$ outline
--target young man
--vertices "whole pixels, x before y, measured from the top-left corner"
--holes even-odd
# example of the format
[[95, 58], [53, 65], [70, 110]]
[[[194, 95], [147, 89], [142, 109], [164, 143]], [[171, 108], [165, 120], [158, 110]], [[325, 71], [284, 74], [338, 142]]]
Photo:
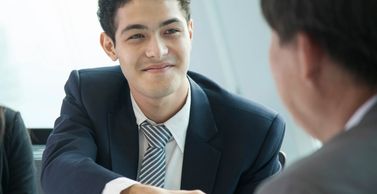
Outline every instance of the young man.
[[193, 32], [188, 0], [100, 0], [98, 13], [101, 24], [105, 32], [101, 34], [100, 42], [104, 50], [112, 60], [119, 60], [120, 66], [73, 71], [66, 85], [66, 96], [63, 102], [61, 115], [56, 121], [54, 130], [47, 143], [43, 158], [42, 185], [47, 194], [74, 193], [210, 193], [216, 194], [233, 193], [247, 194], [252, 193], [257, 185], [264, 179], [278, 172], [280, 167], [277, 157], [283, 137], [284, 124], [277, 114], [251, 102], [229, 93], [205, 77], [188, 71]]
[[269, 194], [278, 193], [285, 194], [311, 193], [354, 194], [377, 193], [376, 181], [377, 177], [377, 57], [377, 0], [359, 0], [355, 1], [333, 0], [261, 0], [264, 15], [272, 29], [272, 41], [270, 51], [270, 60], [272, 72], [278, 89], [283, 100], [297, 122], [303, 126], [313, 137], [317, 138], [323, 142], [323, 147], [313, 154], [294, 164], [260, 188], [258, 194]]

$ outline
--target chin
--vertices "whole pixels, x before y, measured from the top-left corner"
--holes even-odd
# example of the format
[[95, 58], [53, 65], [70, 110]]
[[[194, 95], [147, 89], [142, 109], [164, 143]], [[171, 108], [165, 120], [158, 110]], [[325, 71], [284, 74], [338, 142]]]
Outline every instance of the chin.
[[164, 86], [158, 85], [156, 86], [150, 85], [150, 87], [146, 88], [145, 89], [147, 95], [152, 98], [160, 98], [168, 96], [173, 93], [175, 92], [174, 87], [170, 86]]
[[170, 76], [162, 78], [164, 79], [152, 80], [147, 81], [149, 82], [144, 82], [143, 87], [144, 85], [144, 89], [145, 94], [149, 94], [147, 95], [154, 98], [159, 98], [163, 97], [168, 96], [176, 92], [181, 88], [179, 87], [183, 87], [183, 83], [182, 79], [179, 78], [181, 77], [174, 75], [176, 76]]

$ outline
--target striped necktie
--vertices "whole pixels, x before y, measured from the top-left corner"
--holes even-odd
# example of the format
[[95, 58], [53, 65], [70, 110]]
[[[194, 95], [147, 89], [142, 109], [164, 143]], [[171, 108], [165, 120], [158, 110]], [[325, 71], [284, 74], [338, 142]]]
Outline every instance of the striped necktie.
[[166, 165], [166, 158], [165, 147], [167, 143], [172, 139], [172, 135], [169, 131], [164, 125], [160, 125], [154, 126], [145, 120], [140, 126], [143, 133], [146, 138], [148, 145], [148, 147], [145, 153], [139, 173], [138, 180], [140, 183], [154, 186], [163, 188], [165, 183]]

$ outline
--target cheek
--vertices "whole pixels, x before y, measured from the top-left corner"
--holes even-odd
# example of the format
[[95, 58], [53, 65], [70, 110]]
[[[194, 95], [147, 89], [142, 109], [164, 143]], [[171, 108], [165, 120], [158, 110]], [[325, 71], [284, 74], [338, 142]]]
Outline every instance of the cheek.
[[137, 50], [138, 49], [120, 49], [117, 51], [118, 59], [119, 57], [119, 62], [121, 65], [122, 66], [127, 69], [134, 68], [136, 65], [141, 55], [140, 54]]
[[185, 36], [182, 36], [178, 38], [171, 42], [171, 46], [176, 50], [182, 53], [182, 54], [185, 53], [185, 54], [191, 50], [191, 39], [190, 41], [189, 37]]
[[289, 107], [290, 105], [290, 94], [291, 90], [290, 77], [289, 67], [287, 59], [288, 56], [285, 56], [284, 50], [281, 49], [275, 45], [271, 45], [270, 49], [269, 58], [270, 70], [273, 78], [275, 82], [276, 87], [280, 97], [285, 105]]
[[278, 49], [276, 44], [275, 41], [272, 41], [272, 42], [269, 49], [269, 59], [270, 69], [274, 72], [276, 64], [279, 60], [278, 59]]
[[286, 80], [286, 78], [282, 72], [277, 68], [278, 64], [271, 64], [270, 67], [273, 79], [274, 79], [275, 83], [275, 85], [281, 98], [283, 98], [284, 99], [286, 95], [285, 94], [286, 90], [288, 89], [286, 85], [287, 85], [285, 78]]
[[169, 47], [169, 55], [175, 59], [177, 63], [188, 66], [188, 65], [190, 58], [191, 48], [191, 44], [185, 41], [179, 41], [181, 42], [177, 42]]

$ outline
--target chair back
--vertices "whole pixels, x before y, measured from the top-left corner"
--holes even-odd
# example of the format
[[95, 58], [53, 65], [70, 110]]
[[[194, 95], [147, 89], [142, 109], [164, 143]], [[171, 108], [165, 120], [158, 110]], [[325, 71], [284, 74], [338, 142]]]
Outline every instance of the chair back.
[[278, 157], [279, 159], [280, 165], [281, 163], [282, 168], [284, 168], [286, 161], [286, 155], [283, 151], [279, 151]]

